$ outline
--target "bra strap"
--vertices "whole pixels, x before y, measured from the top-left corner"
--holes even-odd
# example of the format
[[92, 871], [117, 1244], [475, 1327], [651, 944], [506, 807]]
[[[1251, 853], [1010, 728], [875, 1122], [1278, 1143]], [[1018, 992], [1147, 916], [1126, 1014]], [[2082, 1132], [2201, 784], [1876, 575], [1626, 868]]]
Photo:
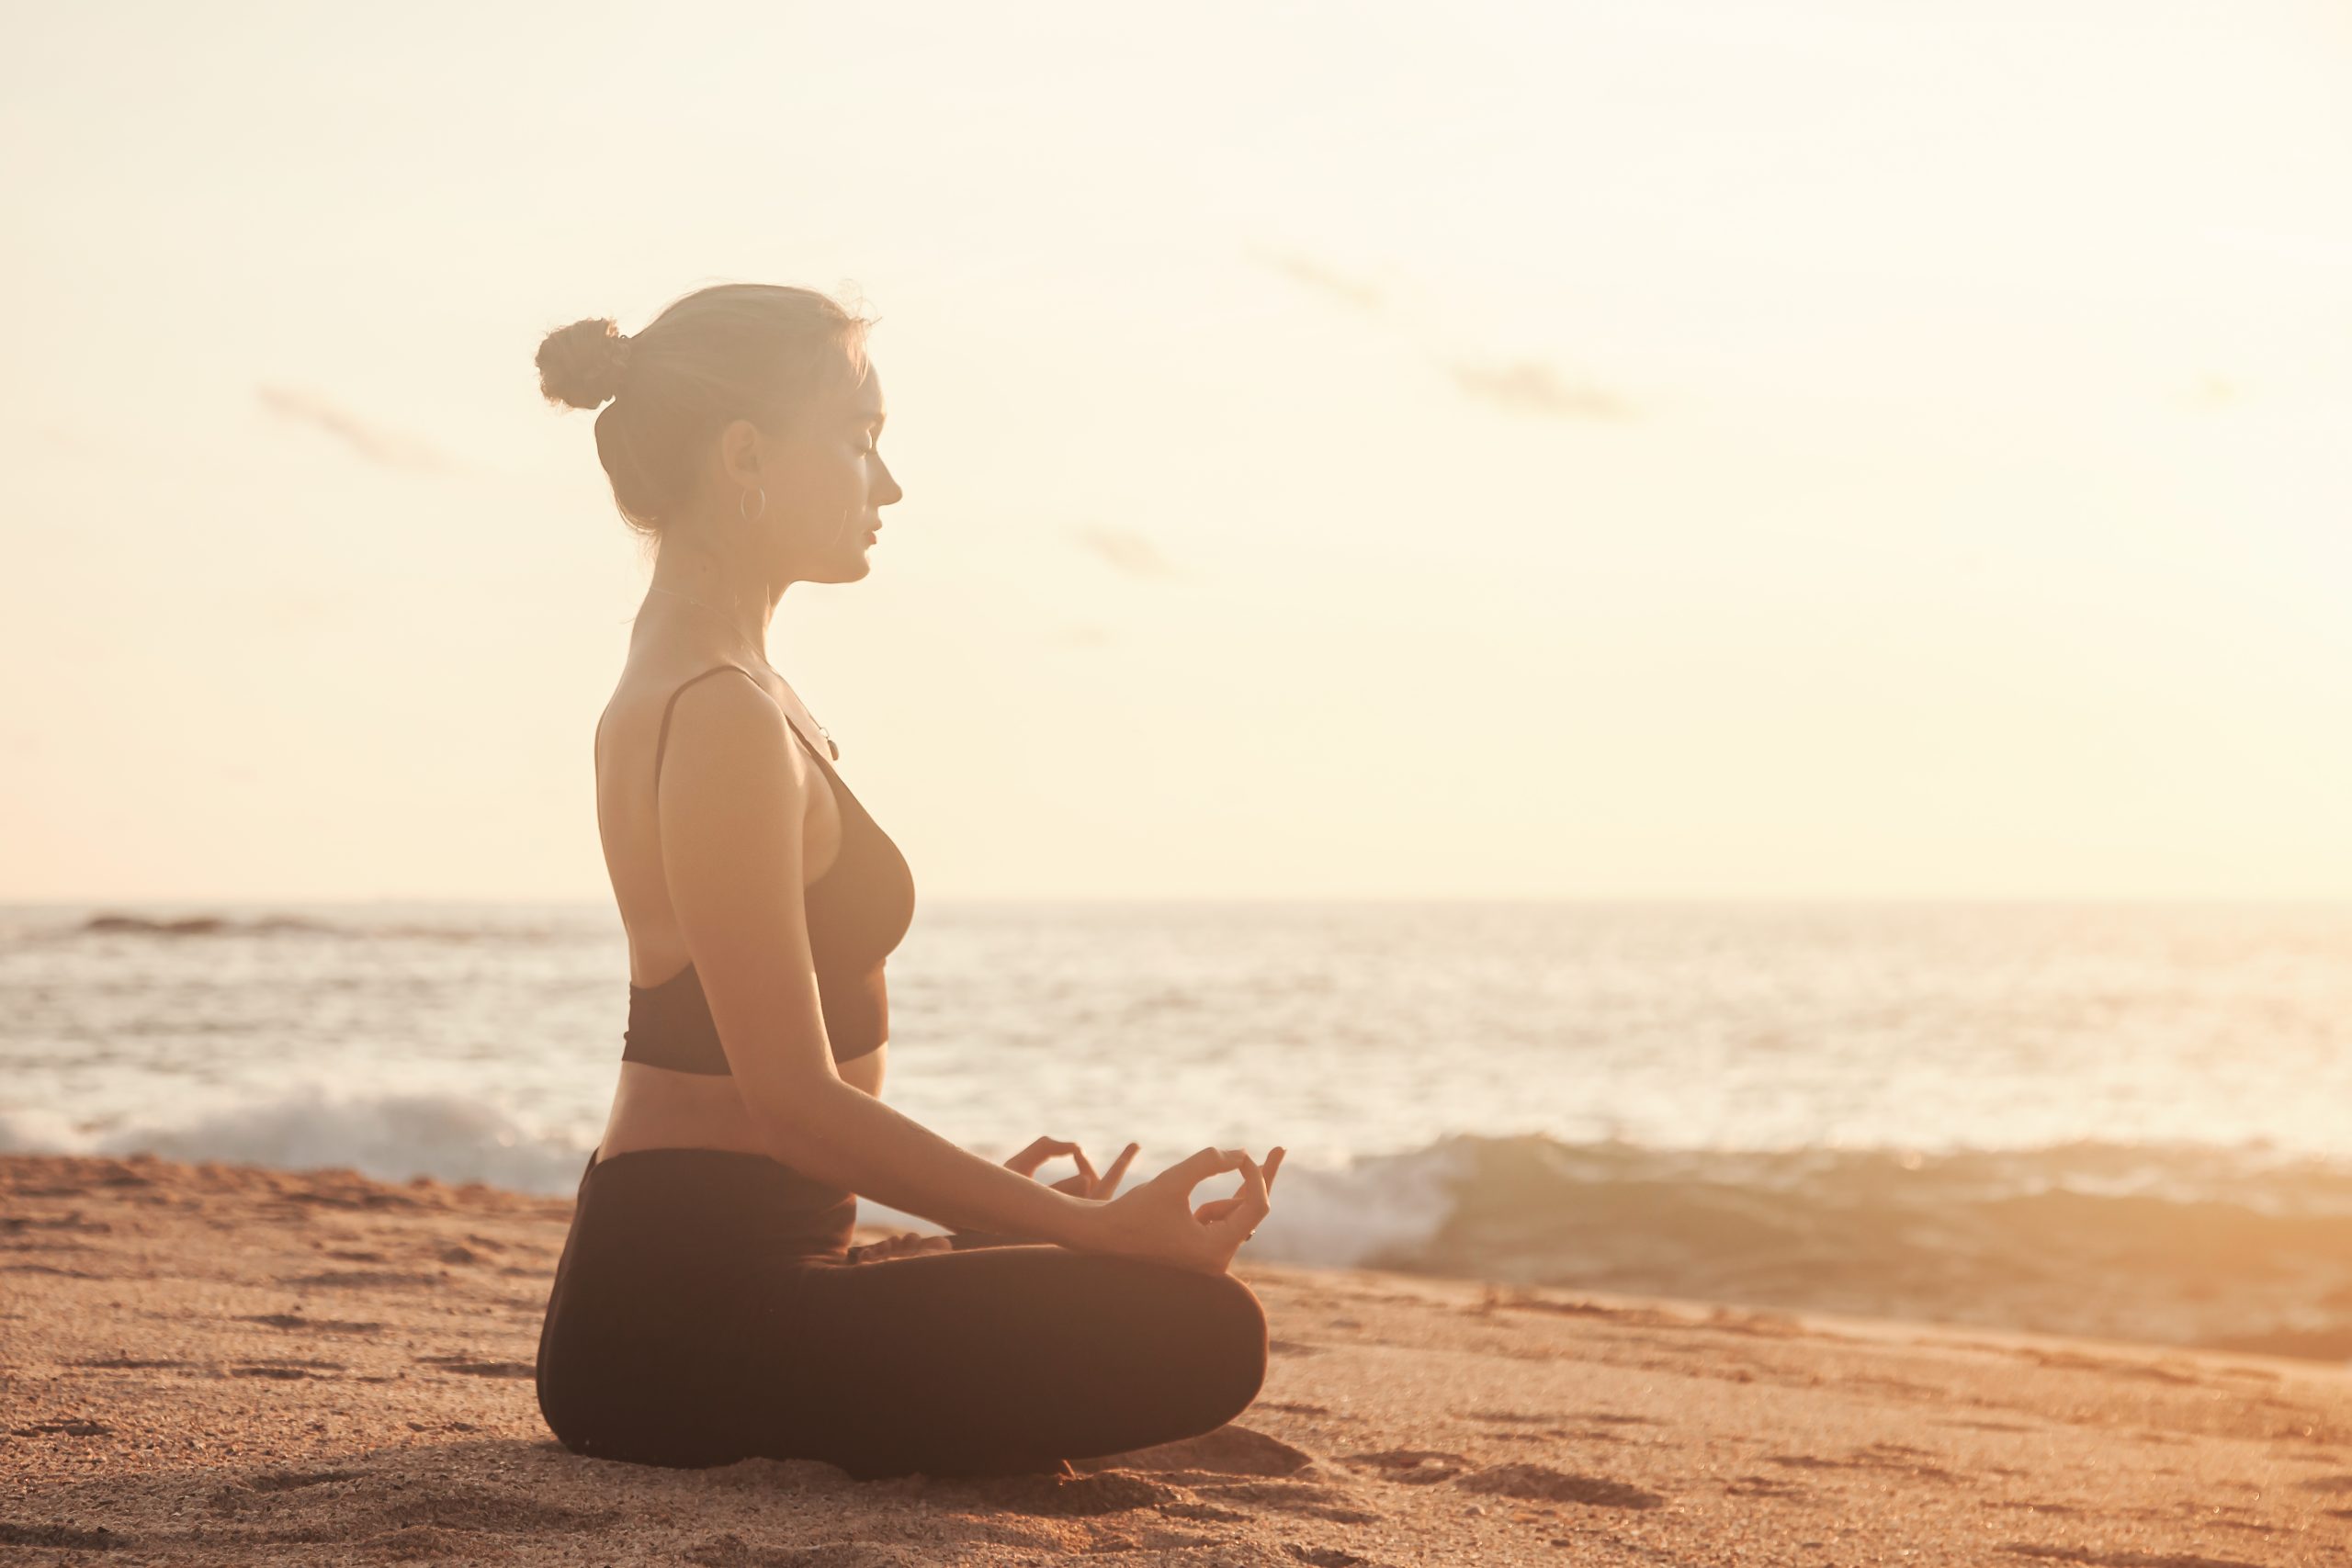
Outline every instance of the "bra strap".
[[758, 683], [756, 679], [740, 666], [729, 663], [718, 665], [698, 673], [681, 682], [673, 692], [665, 704], [658, 734], [653, 764], [654, 775], [653, 795], [658, 806], [662, 765], [671, 717], [679, 695], [687, 688], [710, 675], [731, 670]]

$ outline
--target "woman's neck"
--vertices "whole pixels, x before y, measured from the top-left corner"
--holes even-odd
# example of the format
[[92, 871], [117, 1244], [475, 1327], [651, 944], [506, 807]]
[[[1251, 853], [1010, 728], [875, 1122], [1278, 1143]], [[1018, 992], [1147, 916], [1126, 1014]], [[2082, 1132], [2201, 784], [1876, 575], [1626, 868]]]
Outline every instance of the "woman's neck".
[[767, 635], [775, 606], [764, 589], [746, 574], [706, 555], [665, 553], [658, 561], [649, 587], [651, 598], [663, 605], [665, 620], [672, 610], [719, 637], [734, 653], [752, 652], [767, 663]]

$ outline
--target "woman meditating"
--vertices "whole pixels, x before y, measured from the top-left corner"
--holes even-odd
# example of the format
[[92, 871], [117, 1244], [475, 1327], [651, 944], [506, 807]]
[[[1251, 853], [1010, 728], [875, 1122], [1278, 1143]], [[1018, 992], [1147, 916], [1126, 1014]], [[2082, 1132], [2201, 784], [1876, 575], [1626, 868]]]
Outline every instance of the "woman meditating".
[[[549, 333], [536, 360], [548, 398], [594, 409], [596, 446], [623, 519], [659, 543], [653, 579], [593, 749], [602, 845], [628, 942], [628, 1014], [618, 1086], [599, 1145], [588, 1159], [537, 1347], [537, 1399], [553, 1434], [579, 1454], [662, 1465], [707, 1467], [753, 1456], [825, 1460], [859, 1477], [1068, 1471], [1065, 1462], [1206, 1433], [1243, 1411], [1262, 1385], [1268, 1345], [1261, 1304], [1227, 1269], [1263, 1217], [1281, 1156], [1206, 1147], [1122, 1193], [1132, 1144], [1101, 1174], [1076, 1145], [1043, 1137], [1001, 1166], [954, 1145], [880, 1100], [889, 1023], [884, 966], [914, 911], [910, 867], [834, 769], [839, 750], [763, 655], [767, 627], [786, 584], [862, 580], [885, 507], [903, 494], [876, 448], [886, 412], [860, 318], [820, 293], [788, 287], [728, 284], [681, 298], [634, 337], [594, 319]], [[956, 1230], [850, 1248], [858, 1194]], [[1238, 1170], [1236, 1193], [1194, 1208], [1197, 1183]], [[1079, 1174], [1048, 1186], [1033, 1174], [1057, 1155], [1072, 1157]]]

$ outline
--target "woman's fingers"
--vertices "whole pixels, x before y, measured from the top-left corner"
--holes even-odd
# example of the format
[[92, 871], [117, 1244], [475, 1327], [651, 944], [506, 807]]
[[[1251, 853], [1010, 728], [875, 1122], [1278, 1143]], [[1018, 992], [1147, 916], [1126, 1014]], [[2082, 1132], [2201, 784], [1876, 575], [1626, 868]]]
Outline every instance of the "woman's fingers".
[[1183, 1195], [1189, 1208], [1189, 1195], [1197, 1183], [1221, 1172], [1237, 1168], [1248, 1156], [1244, 1150], [1204, 1147], [1152, 1178], [1154, 1183], [1166, 1183]]
[[1048, 1136], [1040, 1136], [1006, 1163], [1024, 1174], [1034, 1173], [1035, 1169], [1056, 1153], [1058, 1141]]
[[[1245, 1182], [1244, 1190], [1229, 1197], [1211, 1201], [1195, 1211], [1195, 1218], [1204, 1224], [1211, 1224], [1227, 1216], [1241, 1204], [1248, 1187]], [[1262, 1169], [1264, 1184], [1270, 1203], [1271, 1188], [1286, 1153], [1284, 1148], [1277, 1146], [1272, 1150]]]
[[1227, 1232], [1237, 1230], [1240, 1233], [1234, 1242], [1238, 1246], [1270, 1212], [1270, 1201], [1262, 1170], [1246, 1153], [1240, 1156], [1240, 1166], [1243, 1175], [1243, 1190], [1224, 1201], [1231, 1206], [1208, 1223], [1213, 1229]]
[[1074, 1148], [1073, 1144], [1042, 1135], [1025, 1148], [1006, 1160], [1005, 1166], [1024, 1176], [1032, 1176], [1046, 1160]]
[[1090, 1195], [1100, 1200], [1107, 1200], [1115, 1194], [1127, 1168], [1139, 1149], [1139, 1145], [1131, 1141], [1102, 1176], [1101, 1185]]
[[[1114, 1195], [1140, 1146], [1130, 1141], [1106, 1173], [1098, 1173], [1080, 1145], [1074, 1142], [1043, 1135], [1003, 1163], [1021, 1175], [1034, 1177], [1038, 1168], [1049, 1159], [1065, 1155], [1072, 1158], [1078, 1168], [1078, 1175], [1052, 1183], [1053, 1189], [1084, 1198], [1106, 1200]], [[1230, 1163], [1204, 1170], [1194, 1182], [1217, 1169], [1234, 1168]], [[1209, 1151], [1201, 1152], [1231, 1156], [1241, 1151]]]
[[1235, 1195], [1238, 1203], [1244, 1209], [1254, 1209], [1258, 1218], [1263, 1218], [1270, 1210], [1270, 1195], [1264, 1173], [1257, 1162], [1244, 1154], [1242, 1160], [1244, 1189]]

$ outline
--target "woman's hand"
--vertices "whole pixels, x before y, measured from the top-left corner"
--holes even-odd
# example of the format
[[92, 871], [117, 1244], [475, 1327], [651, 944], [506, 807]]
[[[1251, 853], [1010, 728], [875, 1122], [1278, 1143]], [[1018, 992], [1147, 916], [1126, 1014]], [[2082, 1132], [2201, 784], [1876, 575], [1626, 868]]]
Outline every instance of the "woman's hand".
[[[1227, 1217], [1239, 1206], [1244, 1195], [1238, 1193], [1232, 1197], [1213, 1201], [1201, 1206], [1195, 1213], [1195, 1219], [1204, 1224]], [[1285, 1149], [1275, 1147], [1262, 1168], [1263, 1181], [1270, 1200], [1271, 1190], [1285, 1153]]]
[[1114, 1195], [1140, 1145], [1130, 1142], [1107, 1172], [1099, 1177], [1080, 1146], [1072, 1142], [1041, 1136], [1022, 1151], [1007, 1159], [1003, 1164], [1022, 1175], [1034, 1177], [1036, 1169], [1047, 1160], [1064, 1155], [1071, 1156], [1078, 1167], [1078, 1174], [1051, 1184], [1053, 1189], [1083, 1199], [1107, 1201]]
[[[1021, 1175], [1034, 1177], [1038, 1168], [1047, 1160], [1065, 1154], [1075, 1159], [1079, 1173], [1050, 1185], [1054, 1190], [1075, 1197], [1098, 1201], [1107, 1201], [1115, 1191], [1139, 1146], [1131, 1141], [1107, 1172], [1098, 1175], [1078, 1144], [1042, 1136], [1003, 1163]], [[985, 1232], [959, 1230], [951, 1233], [953, 1249], [965, 1250], [1022, 1244], [1024, 1238]]]
[[[1271, 1211], [1265, 1174], [1245, 1150], [1203, 1148], [1121, 1197], [1090, 1209], [1076, 1245], [1082, 1249], [1137, 1257], [1214, 1272], [1227, 1272], [1234, 1253]], [[1242, 1188], [1231, 1196], [1193, 1210], [1190, 1196], [1199, 1182], [1221, 1172], [1237, 1169], [1242, 1173]], [[1270, 1154], [1269, 1164], [1278, 1168], [1284, 1151], [1278, 1146]]]

